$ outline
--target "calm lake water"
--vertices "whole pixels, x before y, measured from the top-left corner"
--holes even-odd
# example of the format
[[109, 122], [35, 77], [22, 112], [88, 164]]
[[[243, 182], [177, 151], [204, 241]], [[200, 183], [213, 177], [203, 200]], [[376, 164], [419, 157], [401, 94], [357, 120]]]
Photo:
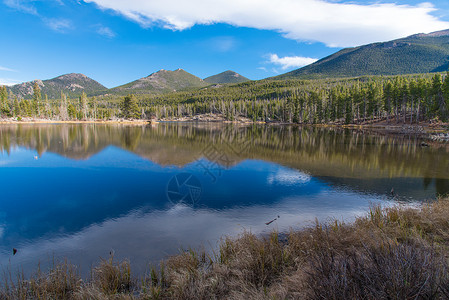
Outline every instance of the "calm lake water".
[[[113, 249], [116, 259], [129, 258], [135, 273], [144, 272], [147, 266], [189, 247], [213, 249], [224, 235], [236, 236], [245, 230], [261, 235], [274, 230], [285, 231], [310, 225], [317, 219], [324, 221], [335, 219], [350, 221], [356, 216], [365, 214], [371, 204], [391, 205], [400, 202], [414, 203], [434, 198], [449, 191], [449, 144], [440, 144], [422, 147], [419, 139], [407, 136], [394, 138], [346, 130], [295, 127], [291, 126], [250, 126], [164, 123], [150, 126], [98, 125], [0, 125], [0, 268], [35, 270], [39, 262], [44, 266], [54, 259], [68, 258], [70, 262], [79, 265], [84, 275]], [[19, 250], [13, 257], [12, 248]], [[393, 187], [396, 195], [389, 194]]]

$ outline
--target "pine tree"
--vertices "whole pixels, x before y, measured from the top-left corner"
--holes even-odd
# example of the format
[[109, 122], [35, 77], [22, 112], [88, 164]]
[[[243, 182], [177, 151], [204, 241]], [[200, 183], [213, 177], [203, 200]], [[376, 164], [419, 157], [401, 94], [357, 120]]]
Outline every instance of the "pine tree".
[[19, 101], [18, 101], [17, 97], [15, 97], [14, 104], [14, 108], [13, 112], [15, 117], [19, 117], [21, 113]]
[[43, 106], [44, 106], [44, 117], [46, 117], [51, 118], [53, 114], [51, 108], [48, 98], [48, 96], [49, 95], [45, 94]]
[[60, 104], [59, 111], [59, 116], [60, 120], [64, 120], [62, 121], [68, 120], [67, 101], [67, 97], [62, 91], [61, 94]]
[[120, 106], [121, 112], [122, 112], [122, 116], [127, 119], [138, 119], [140, 116], [140, 112], [135, 96], [136, 95], [130, 94], [126, 96], [125, 96]]
[[80, 98], [81, 113], [82, 117], [83, 120], [87, 120], [88, 108], [87, 100], [87, 96], [84, 90]]
[[92, 100], [91, 104], [92, 102], [93, 104], [93, 112], [92, 114], [95, 121], [98, 118], [97, 113], [97, 101], [96, 97], [93, 97]]
[[40, 116], [40, 107], [41, 95], [41, 91], [37, 81], [35, 81], [33, 87], [33, 100], [34, 100], [32, 105], [33, 107], [33, 114], [37, 116]]
[[10, 113], [10, 109], [8, 103], [8, 92], [6, 86], [0, 86], [0, 115], [9, 115]]
[[443, 100], [442, 98], [441, 101], [439, 109], [439, 114], [440, 118], [444, 121], [447, 121], [448, 119], [449, 98], [449, 97], [449, 71], [446, 75], [442, 85]]
[[77, 111], [75, 107], [72, 103], [69, 103], [67, 109], [68, 116], [70, 120], [76, 119], [77, 115]]

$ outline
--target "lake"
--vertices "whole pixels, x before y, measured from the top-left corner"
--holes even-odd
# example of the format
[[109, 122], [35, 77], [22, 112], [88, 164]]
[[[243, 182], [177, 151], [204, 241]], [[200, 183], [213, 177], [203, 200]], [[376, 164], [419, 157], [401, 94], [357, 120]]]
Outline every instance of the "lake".
[[[424, 148], [421, 140], [412, 136], [391, 137], [378, 134], [340, 129], [328, 129], [315, 127], [178, 123], [161, 123], [146, 126], [87, 124], [0, 125], [0, 265], [3, 270], [23, 268], [26, 272], [64, 258], [79, 266], [82, 274], [88, 274], [90, 268], [113, 252], [117, 259], [129, 258], [134, 272], [138, 274], [144, 272], [149, 264], [157, 265], [160, 260], [190, 247], [214, 249], [223, 236], [235, 236], [246, 230], [258, 234], [265, 234], [274, 230], [285, 231], [314, 224], [315, 220], [328, 221], [335, 219], [349, 222], [366, 213], [371, 205], [415, 204], [449, 192], [449, 144], [434, 144]], [[14, 247], [18, 250], [16, 256], [11, 252]]]

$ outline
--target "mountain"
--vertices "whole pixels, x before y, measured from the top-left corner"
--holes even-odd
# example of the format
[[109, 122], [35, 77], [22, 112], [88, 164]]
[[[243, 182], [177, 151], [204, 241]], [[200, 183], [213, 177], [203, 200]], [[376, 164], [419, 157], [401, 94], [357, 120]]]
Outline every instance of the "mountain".
[[106, 92], [110, 94], [147, 93], [164, 93], [182, 90], [192, 88], [199, 88], [209, 85], [201, 79], [181, 69], [178, 69], [174, 71], [161, 70], [148, 76], [129, 83], [109, 90]]
[[428, 34], [416, 34], [408, 37], [387, 42], [375, 43], [357, 47], [343, 49], [310, 65], [304, 67], [272, 78], [273, 79], [302, 78], [307, 79], [337, 77], [353, 77], [367, 75], [392, 75], [437, 72], [447, 71], [449, 67], [449, 29]]
[[233, 71], [228, 70], [219, 74], [208, 77], [203, 80], [206, 82], [212, 84], [223, 84], [236, 83], [240, 83], [248, 81], [250, 81], [251, 80]]
[[49, 99], [60, 98], [61, 91], [72, 97], [80, 96], [83, 91], [87, 94], [95, 93], [101, 91], [108, 89], [96, 81], [82, 74], [74, 73], [69, 74], [65, 74], [49, 80], [36, 80], [15, 85], [9, 87], [7, 88], [18, 97], [27, 98], [32, 98], [33, 94], [33, 87], [35, 82], [37, 82], [41, 90], [42, 96], [47, 95]]

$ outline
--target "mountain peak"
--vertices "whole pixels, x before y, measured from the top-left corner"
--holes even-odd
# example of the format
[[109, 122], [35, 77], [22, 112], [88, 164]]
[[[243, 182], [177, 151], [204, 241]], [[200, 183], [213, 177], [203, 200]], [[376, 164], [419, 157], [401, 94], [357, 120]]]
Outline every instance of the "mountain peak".
[[173, 71], [162, 69], [161, 69], [158, 71], [153, 73], [146, 77], [146, 78], [150, 77], [155, 76], [166, 74], [178, 73], [180, 72], [189, 73], [184, 70], [180, 68], [177, 69]]
[[113, 92], [124, 93], [129, 93], [130, 91], [134, 93], [160, 93], [171, 92], [191, 88], [199, 88], [206, 85], [203, 80], [189, 73], [182, 69], [179, 68], [173, 71], [162, 69], [148, 76], [118, 87], [112, 89]]
[[75, 80], [79, 79], [83, 80], [90, 79], [89, 77], [83, 74], [79, 73], [70, 73], [68, 74], [61, 75], [59, 76], [54, 78], [54, 79], [71, 80]]
[[428, 37], [438, 37], [449, 36], [449, 29], [447, 29], [445, 30], [437, 31], [426, 34], [425, 33], [421, 33], [410, 36], [410, 38], [419, 37], [417, 38]]
[[449, 58], [449, 30], [443, 30], [425, 34], [422, 33], [391, 41], [370, 44], [352, 48], [346, 48], [305, 67], [272, 78], [275, 79], [297, 78], [302, 79], [333, 78], [340, 77], [353, 77], [375, 75], [396, 75], [439, 72], [447, 71], [449, 67], [448, 56]]
[[239, 83], [248, 81], [251, 80], [233, 71], [229, 70], [228, 70], [221, 73], [205, 78], [204, 81], [211, 84], [218, 84], [235, 83]]
[[69, 73], [53, 78], [54, 79], [42, 80], [38, 79], [28, 82], [21, 83], [10, 87], [10, 90], [16, 95], [21, 98], [30, 98], [33, 94], [33, 87], [36, 82], [39, 85], [42, 95], [48, 95], [48, 97], [54, 99], [60, 97], [61, 91], [75, 97], [81, 95], [83, 91], [88, 94], [93, 93], [107, 89], [103, 85], [83, 74], [77, 73]]

